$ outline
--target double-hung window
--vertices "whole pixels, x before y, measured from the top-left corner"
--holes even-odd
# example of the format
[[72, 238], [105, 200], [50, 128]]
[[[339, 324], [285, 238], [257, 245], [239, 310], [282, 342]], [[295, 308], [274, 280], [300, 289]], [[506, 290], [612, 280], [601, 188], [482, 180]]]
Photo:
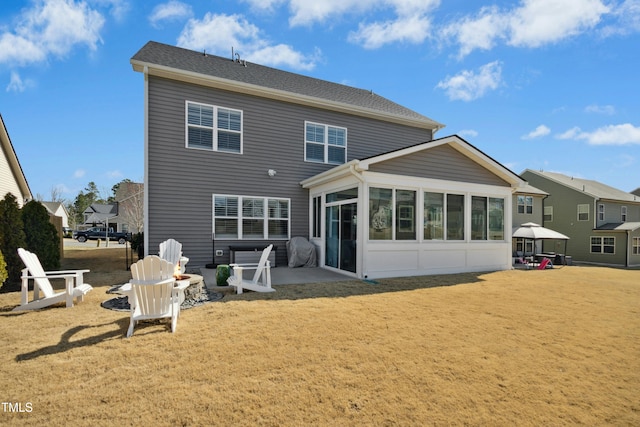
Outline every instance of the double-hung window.
[[632, 254], [637, 255], [639, 255], [640, 253], [640, 237], [633, 237], [632, 240]]
[[237, 153], [242, 153], [242, 142], [243, 126], [242, 111], [233, 109], [187, 101], [186, 104], [186, 147], [188, 148]]
[[604, 221], [605, 219], [605, 205], [603, 204], [599, 204], [598, 207], [598, 221]]
[[591, 253], [595, 253], [614, 254], [615, 252], [615, 237], [591, 237]]
[[627, 220], [627, 206], [621, 206], [621, 220], [622, 222], [626, 222]]
[[589, 204], [579, 204], [578, 203], [577, 208], [578, 221], [588, 221], [589, 219]]
[[270, 239], [288, 239], [290, 235], [290, 199], [229, 195], [213, 195], [213, 217], [214, 223], [213, 227], [216, 238], [223, 239], [253, 240]]
[[520, 214], [532, 214], [533, 212], [533, 197], [531, 196], [517, 196], [517, 212]]
[[341, 164], [346, 163], [347, 135], [347, 129], [345, 128], [310, 122], [305, 122], [305, 161], [333, 164]]

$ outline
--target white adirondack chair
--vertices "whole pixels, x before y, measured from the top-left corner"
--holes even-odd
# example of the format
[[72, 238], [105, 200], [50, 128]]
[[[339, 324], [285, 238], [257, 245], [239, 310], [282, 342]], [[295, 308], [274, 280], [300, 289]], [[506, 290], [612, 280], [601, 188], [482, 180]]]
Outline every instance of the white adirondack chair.
[[[15, 308], [14, 311], [37, 309], [43, 308], [61, 302], [66, 302], [66, 307], [72, 307], [74, 299], [78, 302], [82, 301], [85, 294], [94, 289], [89, 284], [85, 284], [83, 280], [83, 274], [91, 270], [79, 270], [57, 271], [45, 272], [36, 254], [30, 252], [20, 247], [17, 252], [27, 268], [22, 270], [21, 305]], [[56, 279], [61, 278], [65, 279], [65, 288], [63, 291], [55, 292], [51, 284], [50, 279]], [[34, 284], [33, 289], [33, 300], [29, 302], [29, 280], [33, 280]], [[41, 291], [43, 295], [41, 299], [40, 295]]]
[[180, 311], [180, 305], [184, 298], [184, 291], [189, 285], [189, 281], [182, 281], [176, 286], [173, 264], [154, 255], [150, 255], [131, 265], [132, 278], [130, 282], [131, 290], [128, 294], [130, 307], [130, 325], [127, 333], [127, 337], [131, 336], [136, 323], [141, 320], [164, 318], [171, 318], [171, 331], [175, 332]]
[[[227, 283], [231, 286], [236, 287], [237, 294], [242, 294], [244, 288], [258, 292], [273, 292], [276, 290], [271, 287], [270, 262], [268, 259], [270, 253], [274, 245], [270, 245], [263, 250], [260, 260], [258, 264], [232, 264], [229, 266], [233, 268], [233, 276], [228, 278]], [[253, 278], [251, 281], [242, 279], [244, 270], [255, 270]]]
[[160, 258], [164, 259], [170, 262], [175, 265], [179, 265], [181, 274], [185, 273], [185, 267], [190, 258], [182, 257], [182, 244], [174, 239], [169, 239], [159, 244], [159, 254]]

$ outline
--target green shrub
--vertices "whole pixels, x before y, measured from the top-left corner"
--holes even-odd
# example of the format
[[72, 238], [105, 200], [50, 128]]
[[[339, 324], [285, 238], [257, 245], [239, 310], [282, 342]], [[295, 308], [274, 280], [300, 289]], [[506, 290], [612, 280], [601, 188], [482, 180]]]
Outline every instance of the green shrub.
[[18, 255], [17, 250], [20, 247], [25, 247], [25, 236], [23, 228], [22, 216], [17, 201], [16, 197], [8, 192], [0, 202], [0, 251], [3, 253], [7, 268], [8, 277], [2, 288], [3, 291], [13, 291], [20, 290], [20, 283], [21, 270], [25, 267]]
[[58, 270], [60, 267], [60, 238], [55, 227], [50, 221], [47, 209], [39, 201], [30, 201], [23, 206], [22, 211], [22, 218], [25, 236], [26, 249], [36, 254], [45, 270]]

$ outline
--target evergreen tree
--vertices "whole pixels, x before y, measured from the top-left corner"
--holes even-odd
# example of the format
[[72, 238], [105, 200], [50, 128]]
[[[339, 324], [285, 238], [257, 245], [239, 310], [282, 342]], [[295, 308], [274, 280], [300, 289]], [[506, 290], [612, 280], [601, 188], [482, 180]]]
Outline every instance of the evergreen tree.
[[39, 201], [30, 201], [23, 206], [22, 211], [22, 218], [25, 235], [26, 249], [36, 254], [45, 270], [56, 270], [60, 268], [60, 254], [59, 250], [60, 238], [54, 225], [50, 222], [47, 210]]
[[22, 216], [17, 201], [16, 197], [8, 192], [0, 202], [0, 250], [3, 254], [7, 265], [8, 278], [1, 289], [4, 291], [15, 291], [20, 289], [19, 283], [22, 270], [24, 266], [17, 252], [17, 248], [25, 246], [25, 236], [23, 228]]

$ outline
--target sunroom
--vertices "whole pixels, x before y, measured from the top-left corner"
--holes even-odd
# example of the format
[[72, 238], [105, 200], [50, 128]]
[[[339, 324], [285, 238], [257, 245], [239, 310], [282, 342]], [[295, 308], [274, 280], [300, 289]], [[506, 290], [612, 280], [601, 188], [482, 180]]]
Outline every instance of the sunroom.
[[309, 190], [310, 239], [318, 248], [320, 266], [364, 279], [403, 276], [501, 270], [511, 268], [511, 199], [514, 189], [525, 184], [521, 178], [462, 139], [455, 135], [364, 159], [354, 160], [302, 181], [300, 185]]

